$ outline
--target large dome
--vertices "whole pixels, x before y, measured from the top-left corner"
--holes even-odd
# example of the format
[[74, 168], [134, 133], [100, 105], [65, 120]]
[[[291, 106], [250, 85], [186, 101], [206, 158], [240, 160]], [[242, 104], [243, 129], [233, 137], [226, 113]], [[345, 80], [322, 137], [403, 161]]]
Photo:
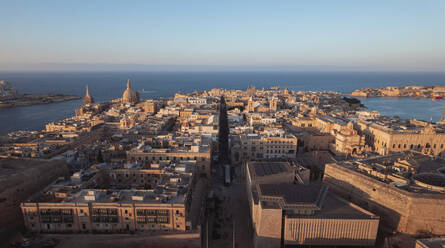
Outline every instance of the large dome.
[[122, 99], [122, 103], [127, 104], [134, 104], [138, 102], [139, 102], [139, 94], [138, 92], [131, 89], [130, 81], [128, 79], [127, 83], [127, 87], [123, 94]]

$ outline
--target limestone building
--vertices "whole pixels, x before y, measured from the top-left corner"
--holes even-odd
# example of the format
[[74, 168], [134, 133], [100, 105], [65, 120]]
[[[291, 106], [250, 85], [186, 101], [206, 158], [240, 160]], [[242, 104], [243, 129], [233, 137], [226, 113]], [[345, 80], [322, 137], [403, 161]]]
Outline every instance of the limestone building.
[[275, 136], [263, 134], [244, 134], [240, 135], [231, 135], [231, 154], [233, 163], [240, 163], [244, 161], [254, 160], [275, 159], [284, 159], [295, 158], [297, 153], [297, 147], [298, 139], [294, 135], [288, 134]]
[[328, 187], [317, 184], [295, 184], [292, 175], [294, 175], [284, 163], [266, 164], [267, 163], [248, 162], [246, 168], [247, 192], [251, 215], [252, 224], [254, 229], [254, 247], [315, 246], [374, 246], [379, 223], [379, 217], [355, 205], [328, 193]]
[[330, 186], [332, 190], [349, 200], [380, 216], [384, 225], [393, 230], [409, 234], [429, 233], [441, 235], [445, 234], [445, 191], [445, 161], [416, 152], [403, 152], [394, 154], [359, 160], [355, 160], [326, 164], [323, 181]]
[[147, 100], [146, 102], [145, 100], [143, 107], [144, 105], [144, 111], [148, 113], [156, 114], [159, 108], [158, 107], [158, 103], [153, 100]]
[[445, 150], [445, 130], [439, 126], [416, 120], [412, 120], [405, 122], [397, 122], [390, 120], [381, 119], [374, 121], [358, 120], [357, 123], [364, 135], [365, 141], [365, 145], [375, 152], [382, 155], [392, 152], [398, 152], [410, 150], [415, 150], [420, 151], [426, 154], [441, 155]]
[[32, 232], [57, 233], [107, 233], [161, 231], [186, 231], [191, 230], [190, 211], [190, 187], [192, 179], [192, 172], [188, 166], [171, 163], [161, 166], [157, 165], [153, 168], [134, 168], [100, 171], [85, 182], [76, 182], [72, 181], [62, 182], [50, 186], [39, 195], [21, 204], [21, 208], [26, 228]]

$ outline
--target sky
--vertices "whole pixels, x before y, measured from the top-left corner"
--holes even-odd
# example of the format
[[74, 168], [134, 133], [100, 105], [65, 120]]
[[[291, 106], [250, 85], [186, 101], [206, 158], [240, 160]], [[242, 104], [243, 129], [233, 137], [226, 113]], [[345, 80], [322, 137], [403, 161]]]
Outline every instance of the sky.
[[98, 0], [85, 1], [35, 0], [0, 0], [0, 70], [132, 70], [164, 70], [208, 70], [217, 69], [240, 70], [310, 70], [445, 71], [445, 1], [438, 0], [330, 1], [269, 1], [256, 0], [252, 1], [175, 1], [171, 0], [157, 1], [128, 1]]

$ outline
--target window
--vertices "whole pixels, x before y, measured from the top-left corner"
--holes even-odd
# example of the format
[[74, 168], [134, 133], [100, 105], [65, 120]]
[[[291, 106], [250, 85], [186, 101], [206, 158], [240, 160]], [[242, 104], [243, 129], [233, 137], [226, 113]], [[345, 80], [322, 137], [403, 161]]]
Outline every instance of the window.
[[107, 215], [117, 215], [117, 209], [108, 209], [107, 213], [109, 214]]
[[125, 210], [125, 214], [128, 214], [128, 210]]
[[71, 216], [67, 216], [69, 217], [63, 217], [63, 222], [66, 223], [73, 223], [73, 217]]
[[158, 217], [157, 219], [158, 223], [160, 223], [164, 224], [169, 223], [169, 221], [168, 217]]
[[46, 215], [50, 215], [50, 210], [48, 209], [42, 209], [40, 212], [40, 213], [42, 216]]
[[157, 215], [160, 216], [168, 216], [169, 214], [169, 210], [157, 210]]
[[62, 212], [62, 215], [72, 215], [73, 213], [72, 209], [64, 209], [60, 212]]

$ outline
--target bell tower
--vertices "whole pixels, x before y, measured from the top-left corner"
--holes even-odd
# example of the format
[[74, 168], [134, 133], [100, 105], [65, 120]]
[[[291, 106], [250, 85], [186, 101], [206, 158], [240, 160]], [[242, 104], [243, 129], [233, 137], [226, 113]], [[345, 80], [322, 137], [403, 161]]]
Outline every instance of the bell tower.
[[255, 112], [254, 106], [254, 102], [251, 96], [248, 101], [247, 110], [249, 112]]
[[272, 98], [269, 103], [269, 109], [272, 111], [277, 111], [278, 109], [278, 99], [276, 98]]

